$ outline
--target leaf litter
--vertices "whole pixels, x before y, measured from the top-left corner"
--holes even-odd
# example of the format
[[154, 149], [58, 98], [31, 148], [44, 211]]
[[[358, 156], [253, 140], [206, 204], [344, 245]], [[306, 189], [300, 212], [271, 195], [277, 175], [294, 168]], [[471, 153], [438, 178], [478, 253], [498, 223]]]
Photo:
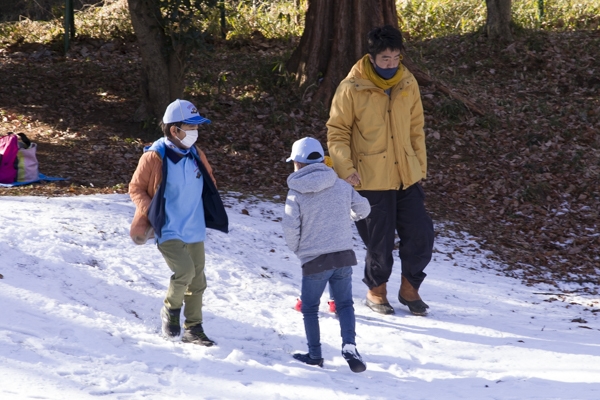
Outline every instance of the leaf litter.
[[[597, 294], [600, 259], [600, 233], [598, 227], [600, 204], [600, 56], [600, 31], [567, 32], [524, 32], [509, 47], [490, 44], [477, 33], [409, 43], [409, 55], [428, 73], [486, 111], [485, 117], [472, 114], [461, 102], [442, 93], [433, 85], [421, 88], [425, 112], [428, 153], [427, 206], [436, 222], [436, 230], [464, 230], [474, 236], [485, 250], [491, 250], [506, 267], [501, 273], [522, 279], [526, 284], [548, 283], [564, 294]], [[124, 193], [143, 148], [161, 135], [151, 128], [153, 121], [134, 122], [131, 118], [139, 102], [139, 54], [134, 41], [120, 40], [106, 42], [78, 37], [65, 57], [37, 43], [4, 44], [0, 49], [0, 133], [23, 131], [37, 141], [41, 172], [47, 175], [69, 177], [69, 181], [0, 190], [0, 195], [58, 196], [103, 193]], [[202, 129], [200, 143], [214, 168], [220, 189], [282, 197], [286, 191], [286, 178], [292, 169], [285, 161], [294, 140], [310, 135], [326, 143], [327, 110], [311, 102], [313, 87], [294, 89], [292, 78], [279, 68], [296, 41], [284, 42], [257, 37], [252, 39], [213, 43], [214, 51], [209, 54], [192, 54], [185, 95], [214, 123]]]

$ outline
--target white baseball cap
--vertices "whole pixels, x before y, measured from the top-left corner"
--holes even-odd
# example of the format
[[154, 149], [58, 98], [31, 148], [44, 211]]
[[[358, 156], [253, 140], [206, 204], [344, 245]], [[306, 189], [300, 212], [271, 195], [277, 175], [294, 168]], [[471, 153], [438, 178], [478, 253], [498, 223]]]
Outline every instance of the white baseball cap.
[[172, 123], [181, 122], [192, 125], [207, 124], [211, 122], [210, 120], [201, 116], [194, 105], [190, 101], [177, 99], [167, 106], [167, 108], [163, 117], [163, 123], [167, 124]]
[[319, 141], [313, 138], [309, 137], [304, 138], [299, 140], [293, 143], [292, 150], [290, 157], [286, 160], [287, 162], [294, 161], [305, 164], [310, 164], [324, 161], [324, 152], [322, 147]]

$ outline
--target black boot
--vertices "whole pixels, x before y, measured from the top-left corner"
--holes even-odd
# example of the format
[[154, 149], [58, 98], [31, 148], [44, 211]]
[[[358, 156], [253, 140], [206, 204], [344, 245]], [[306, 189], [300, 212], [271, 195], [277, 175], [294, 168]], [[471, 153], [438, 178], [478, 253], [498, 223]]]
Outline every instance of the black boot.
[[203, 346], [210, 347], [216, 344], [215, 342], [208, 338], [203, 329], [202, 324], [197, 324], [197, 325], [184, 329], [184, 333], [182, 338], [182, 342], [197, 344]]
[[425, 302], [423, 302], [418, 292], [403, 275], [401, 279], [401, 286], [398, 295], [398, 299], [400, 303], [407, 306], [412, 314], [422, 316], [426, 315], [429, 307]]
[[180, 319], [180, 315], [181, 309], [172, 309], [174, 310], [167, 309], [165, 305], [161, 310], [160, 314], [162, 322], [162, 332], [165, 337], [172, 340], [176, 339], [180, 336], [181, 332]]

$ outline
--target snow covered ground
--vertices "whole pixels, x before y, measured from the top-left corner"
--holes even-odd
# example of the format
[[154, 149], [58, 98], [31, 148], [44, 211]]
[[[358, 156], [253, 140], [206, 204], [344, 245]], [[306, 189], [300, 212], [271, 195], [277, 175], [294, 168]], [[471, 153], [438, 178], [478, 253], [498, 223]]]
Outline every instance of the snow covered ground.
[[[493, 262], [464, 234], [436, 238], [434, 258], [426, 271], [429, 275], [420, 291], [431, 308], [428, 317], [411, 316], [396, 298], [400, 275], [397, 267], [389, 283], [390, 301], [397, 311], [391, 316], [377, 315], [364, 306], [365, 286], [361, 281], [363, 262], [356, 266], [353, 279], [357, 329], [357, 346], [369, 367], [363, 374], [352, 373], [341, 356], [338, 320], [327, 311], [327, 297], [323, 296], [321, 319], [324, 368], [307, 366], [292, 359], [291, 353], [306, 350], [301, 314], [292, 309], [300, 289], [301, 272], [295, 256], [287, 249], [281, 235], [282, 199], [271, 201], [229, 193], [225, 199], [230, 219], [231, 234], [208, 231], [206, 272], [209, 286], [205, 294], [204, 329], [219, 345], [211, 348], [166, 341], [159, 334], [159, 311], [170, 273], [154, 244], [135, 246], [127, 234], [134, 209], [127, 195], [106, 195], [54, 198], [32, 197], [0, 197], [0, 300], [0, 399], [493, 399], [600, 399], [600, 298], [577, 299], [547, 294], [557, 290], [547, 287], [527, 287], [496, 272]], [[360, 260], [364, 258], [364, 248], [357, 235], [354, 247]]]

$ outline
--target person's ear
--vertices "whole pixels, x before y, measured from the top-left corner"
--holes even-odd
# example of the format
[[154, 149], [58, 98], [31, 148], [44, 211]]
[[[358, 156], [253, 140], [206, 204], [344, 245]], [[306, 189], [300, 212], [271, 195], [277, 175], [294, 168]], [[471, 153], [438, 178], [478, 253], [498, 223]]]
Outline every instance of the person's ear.
[[370, 60], [373, 65], [375, 65], [375, 60], [372, 56], [371, 54], [368, 54]]
[[175, 136], [176, 138], [177, 134], [177, 126], [173, 125], [170, 128], [170, 132], [171, 136]]

